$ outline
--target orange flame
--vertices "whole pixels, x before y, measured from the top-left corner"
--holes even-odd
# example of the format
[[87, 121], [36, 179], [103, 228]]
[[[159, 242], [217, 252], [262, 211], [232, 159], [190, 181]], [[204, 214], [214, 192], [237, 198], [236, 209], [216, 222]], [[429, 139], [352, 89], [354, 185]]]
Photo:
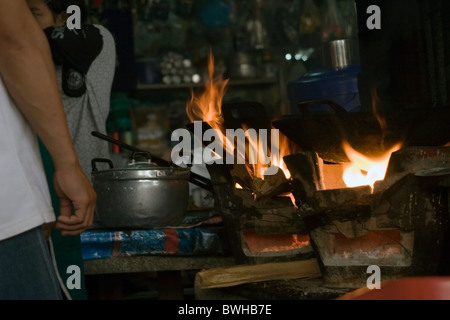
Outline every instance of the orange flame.
[[371, 90], [372, 104], [372, 111], [378, 121], [380, 125], [382, 134], [384, 134], [386, 131], [387, 126], [386, 122], [379, 109], [378, 106], [380, 102], [380, 100], [379, 98], [375, 87], [374, 86]]
[[226, 91], [226, 87], [228, 83], [228, 79], [223, 80], [222, 75], [214, 76], [214, 57], [210, 51], [208, 62], [208, 78], [205, 84], [205, 90], [203, 94], [197, 97], [191, 89], [191, 98], [186, 107], [186, 113], [191, 121], [200, 120], [207, 122], [212, 128], [221, 130], [222, 132], [223, 119], [221, 111], [222, 101]]
[[300, 148], [299, 148], [288, 139], [284, 134], [280, 133], [278, 141], [272, 142], [274, 143], [278, 143], [277, 147], [278, 149], [278, 157], [274, 156], [272, 159], [272, 165], [279, 167], [283, 171], [286, 178], [288, 179], [292, 176], [291, 175], [283, 159], [284, 156], [300, 151]]
[[[275, 166], [281, 169], [285, 175], [286, 179], [290, 179], [291, 175], [288, 169], [283, 160], [283, 156], [293, 153], [295, 149], [295, 146], [291, 144], [290, 140], [283, 134], [278, 132], [276, 139], [269, 139], [268, 144], [271, 144], [270, 148], [262, 144], [257, 137], [248, 136], [248, 150], [252, 149], [254, 153], [258, 155], [258, 161], [254, 164], [247, 164], [251, 167], [254, 174], [256, 176], [263, 179], [270, 165]], [[262, 164], [267, 162], [262, 157], [270, 157], [270, 164]], [[244, 124], [243, 129], [245, 130], [249, 130]], [[271, 153], [271, 151], [276, 151], [275, 153]], [[272, 129], [276, 130], [275, 128]]]
[[208, 69], [208, 76], [203, 94], [196, 96], [192, 88], [191, 89], [191, 98], [186, 105], [186, 113], [191, 122], [198, 121], [202, 121], [206, 122], [214, 129], [223, 134], [222, 135], [222, 141], [221, 145], [224, 145], [224, 140], [227, 151], [232, 150], [234, 145], [233, 141], [229, 141], [223, 133], [224, 132], [223, 123], [224, 121], [221, 110], [222, 102], [224, 96], [226, 92], [226, 89], [229, 79], [223, 79], [223, 74], [214, 75], [214, 57], [211, 50], [208, 57], [207, 71]]
[[[232, 150], [241, 153], [241, 150], [234, 150], [234, 141], [230, 141], [224, 133], [226, 129], [222, 126], [224, 121], [221, 110], [223, 97], [224, 97], [229, 79], [223, 79], [223, 75], [218, 75], [214, 76], [214, 58], [211, 51], [208, 57], [208, 78], [205, 84], [205, 90], [200, 96], [196, 96], [191, 89], [191, 98], [186, 105], [186, 113], [191, 122], [199, 120], [207, 122], [213, 129], [217, 129], [222, 135], [222, 144], [226, 146], [225, 150], [228, 152]], [[278, 167], [282, 169], [286, 177], [289, 178], [290, 174], [282, 159], [285, 155], [290, 154], [293, 149], [287, 138], [279, 132], [277, 139], [271, 139], [269, 134], [267, 145], [264, 145], [259, 136], [246, 135], [246, 146], [244, 154], [237, 155], [243, 159], [249, 159], [251, 153], [256, 154], [257, 160], [255, 165], [246, 163], [256, 177], [264, 178], [264, 174], [270, 165]], [[278, 157], [270, 154], [269, 144], [275, 144], [270, 148], [276, 148], [272, 150], [278, 150]], [[270, 164], [264, 164], [268, 161], [262, 161], [264, 157], [270, 157]], [[243, 126], [242, 130], [247, 131], [247, 127]]]
[[343, 144], [344, 151], [351, 162], [344, 170], [343, 179], [347, 186], [348, 187], [353, 187], [365, 185], [369, 185], [373, 188], [375, 181], [383, 180], [386, 172], [391, 154], [401, 148], [401, 144], [399, 143], [395, 145], [387, 151], [382, 156], [375, 158], [370, 158], [363, 155], [352, 148], [348, 143], [344, 141]]
[[[385, 176], [389, 162], [391, 154], [402, 147], [402, 143], [400, 141], [384, 152], [381, 156], [375, 157], [368, 157], [353, 149], [347, 141], [343, 141], [342, 145], [345, 152], [350, 161], [344, 170], [343, 179], [347, 187], [353, 187], [365, 185], [371, 186], [373, 191], [374, 184], [376, 181], [383, 180]], [[380, 101], [375, 88], [372, 88], [371, 92], [372, 98], [372, 111], [378, 121], [383, 135], [381, 140], [382, 142], [386, 132], [387, 126], [385, 119], [382, 115], [378, 107]]]

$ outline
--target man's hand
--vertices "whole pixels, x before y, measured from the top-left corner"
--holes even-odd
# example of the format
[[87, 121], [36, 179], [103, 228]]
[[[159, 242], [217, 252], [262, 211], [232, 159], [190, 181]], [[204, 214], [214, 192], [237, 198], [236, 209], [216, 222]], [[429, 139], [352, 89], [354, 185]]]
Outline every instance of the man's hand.
[[60, 212], [55, 227], [61, 230], [61, 235], [77, 235], [87, 230], [93, 224], [95, 205], [97, 196], [90, 182], [87, 178], [79, 165], [71, 169], [69, 167], [62, 170], [55, 169], [54, 182], [55, 191], [60, 199]]

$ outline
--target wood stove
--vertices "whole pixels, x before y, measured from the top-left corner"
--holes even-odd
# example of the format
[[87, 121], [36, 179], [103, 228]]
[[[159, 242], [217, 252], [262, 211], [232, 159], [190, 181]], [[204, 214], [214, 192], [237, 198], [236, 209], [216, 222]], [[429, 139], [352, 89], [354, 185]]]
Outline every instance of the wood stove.
[[[269, 185], [270, 177], [264, 181], [254, 176], [249, 170], [248, 164], [239, 164], [235, 160], [233, 164], [220, 164], [212, 163], [206, 165], [213, 186], [215, 211], [222, 215], [228, 233], [228, 237], [236, 262], [252, 264], [286, 261], [311, 258], [315, 255], [310, 244], [309, 235], [304, 222], [300, 216], [300, 211], [293, 200], [290, 183], [282, 174], [278, 174], [271, 185], [266, 189], [261, 184]], [[233, 130], [244, 127], [263, 129], [271, 128], [271, 123], [265, 112], [264, 106], [256, 102], [237, 102], [222, 104], [222, 113], [225, 127]], [[202, 122], [202, 128], [203, 132], [211, 128], [207, 122]], [[193, 123], [186, 125], [191, 132], [195, 132]], [[255, 182], [260, 184], [258, 189]]]
[[[379, 268], [382, 280], [410, 276], [449, 274], [450, 258], [448, 251], [449, 235], [450, 147], [408, 147], [393, 153], [384, 180], [376, 182], [373, 189], [369, 186], [350, 188], [326, 189], [326, 183], [334, 178], [324, 176], [324, 171], [331, 175], [341, 173], [340, 164], [327, 164], [314, 152], [302, 152], [284, 157], [292, 175], [295, 198], [309, 208], [301, 213], [308, 228], [312, 246], [317, 254], [325, 283], [329, 286], [344, 287], [364, 287], [370, 274], [368, 266], [375, 266]], [[311, 167], [298, 165], [310, 163]], [[313, 172], [317, 178], [311, 179]]]
[[236, 188], [236, 181], [230, 173], [234, 170], [229, 170], [223, 165], [213, 165], [207, 166], [214, 189], [216, 211], [222, 215], [228, 233], [228, 237], [236, 262], [252, 264], [306, 259], [314, 256], [306, 226], [300, 215], [300, 211], [293, 203], [290, 197], [277, 195], [270, 197], [255, 200], [254, 193], [248, 188]]
[[[216, 209], [223, 214], [238, 262], [257, 263], [275, 259], [300, 259], [314, 255], [319, 261], [326, 286], [354, 288], [366, 286], [370, 267], [379, 267], [381, 280], [410, 276], [450, 274], [449, 240], [450, 155], [449, 52], [448, 22], [443, 15], [450, 4], [443, 0], [430, 2], [402, 0], [394, 2], [355, 0], [358, 18], [358, 44], [361, 60], [361, 73], [357, 79], [361, 100], [361, 113], [347, 114], [330, 101], [319, 101], [321, 105], [325, 102], [331, 105], [332, 113], [321, 117], [311, 115], [301, 109], [301, 116], [288, 115], [278, 120], [267, 123], [267, 116], [259, 109], [235, 116], [236, 109], [247, 110], [245, 102], [236, 108], [225, 108], [222, 112], [226, 128], [241, 128], [243, 123], [250, 128], [277, 128], [299, 147], [300, 151], [283, 156], [291, 176], [286, 183], [279, 184], [283, 192], [270, 194], [256, 200], [250, 177], [244, 167], [212, 164], [207, 166], [214, 188]], [[342, 146], [344, 141], [367, 155], [377, 156], [378, 151], [392, 149], [384, 176], [372, 185], [349, 187], [343, 181], [342, 174], [350, 159]], [[246, 234], [287, 235], [294, 239], [309, 239], [306, 246], [289, 251], [254, 253], [244, 239]], [[382, 15], [381, 30], [367, 30], [367, 9], [369, 5], [379, 5]], [[304, 101], [301, 108], [318, 103]], [[281, 196], [290, 193], [295, 201], [289, 204], [290, 198]], [[237, 182], [245, 187], [236, 189]], [[393, 149], [396, 143], [400, 143], [400, 147]], [[218, 92], [223, 94], [223, 84]], [[381, 103], [374, 107], [374, 101]]]
[[[388, 116], [390, 131], [383, 132], [377, 119], [364, 113], [353, 115], [348, 114], [315, 116], [315, 121], [306, 122], [308, 117], [290, 117], [270, 122], [258, 103], [248, 102], [223, 104], [224, 125], [228, 128], [253, 127], [259, 128], [276, 127], [303, 150], [283, 157], [291, 176], [264, 195], [259, 194], [246, 164], [220, 164], [212, 163], [207, 165], [214, 191], [216, 209], [223, 217], [232, 249], [237, 263], [259, 263], [314, 258], [318, 259], [325, 285], [331, 287], [356, 288], [365, 286], [369, 277], [368, 268], [372, 266], [379, 268], [381, 280], [391, 279], [409, 276], [450, 274], [449, 238], [450, 146], [442, 146], [443, 141], [450, 141], [450, 130], [443, 136], [433, 137], [424, 129], [450, 122], [450, 109], [439, 110], [439, 117], [425, 117], [423, 112], [411, 113], [408, 117]], [[343, 172], [349, 161], [342, 144], [336, 140], [347, 140], [358, 145], [369, 155], [377, 154], [379, 145], [389, 146], [395, 141], [402, 141], [403, 146], [391, 154], [384, 177], [373, 184], [347, 188], [343, 180]], [[305, 141], [305, 136], [321, 137], [317, 140]], [[319, 131], [335, 130], [327, 136]], [[307, 136], [305, 128], [313, 131]], [[207, 123], [203, 123], [204, 129], [210, 128]], [[418, 127], [419, 122], [426, 125]]]

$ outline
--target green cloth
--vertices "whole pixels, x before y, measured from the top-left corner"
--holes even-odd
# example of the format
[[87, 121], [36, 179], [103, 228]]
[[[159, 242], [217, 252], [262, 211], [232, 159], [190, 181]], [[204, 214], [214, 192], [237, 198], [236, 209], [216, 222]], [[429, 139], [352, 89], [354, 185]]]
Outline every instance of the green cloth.
[[[54, 254], [57, 265], [58, 272], [62, 280], [67, 291], [70, 295], [71, 299], [76, 300], [87, 300], [87, 294], [85, 284], [85, 278], [80, 236], [62, 236], [59, 229], [53, 228], [51, 235], [51, 242], [53, 246]], [[59, 199], [55, 192], [53, 185], [54, 166], [50, 155], [40, 139], [39, 144], [41, 155], [49, 186], [52, 203], [56, 216], [59, 216]], [[80, 273], [80, 277], [75, 277], [79, 269]], [[77, 266], [76, 271], [73, 271], [73, 266]], [[77, 281], [73, 279], [78, 278]], [[79, 289], [77, 287], [79, 283]]]

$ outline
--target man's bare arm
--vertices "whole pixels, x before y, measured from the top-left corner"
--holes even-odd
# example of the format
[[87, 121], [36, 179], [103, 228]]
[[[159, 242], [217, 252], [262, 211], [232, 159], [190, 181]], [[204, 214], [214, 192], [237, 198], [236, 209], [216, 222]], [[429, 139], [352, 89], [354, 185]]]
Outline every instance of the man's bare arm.
[[[61, 210], [58, 225], [65, 234], [77, 234], [92, 224], [96, 196], [89, 181], [80, 168], [67, 125], [65, 114], [48, 43], [43, 32], [37, 24], [24, 0], [0, 0], [0, 73], [10, 95], [17, 106], [44, 143], [52, 157], [55, 167], [55, 175], [54, 182], [56, 191], [61, 200]], [[72, 205], [76, 206], [76, 214], [72, 215]]]
[[[53, 156], [58, 152], [64, 158], [60, 161], [69, 164], [77, 161], [73, 147], [70, 142], [70, 137], [65, 120], [65, 116], [62, 102], [57, 85], [54, 67], [46, 38], [32, 17], [31, 13], [24, 0], [1, 0], [0, 23], [0, 68], [3, 79], [12, 98], [40, 137]], [[62, 145], [66, 145], [63, 150], [58, 150]]]

